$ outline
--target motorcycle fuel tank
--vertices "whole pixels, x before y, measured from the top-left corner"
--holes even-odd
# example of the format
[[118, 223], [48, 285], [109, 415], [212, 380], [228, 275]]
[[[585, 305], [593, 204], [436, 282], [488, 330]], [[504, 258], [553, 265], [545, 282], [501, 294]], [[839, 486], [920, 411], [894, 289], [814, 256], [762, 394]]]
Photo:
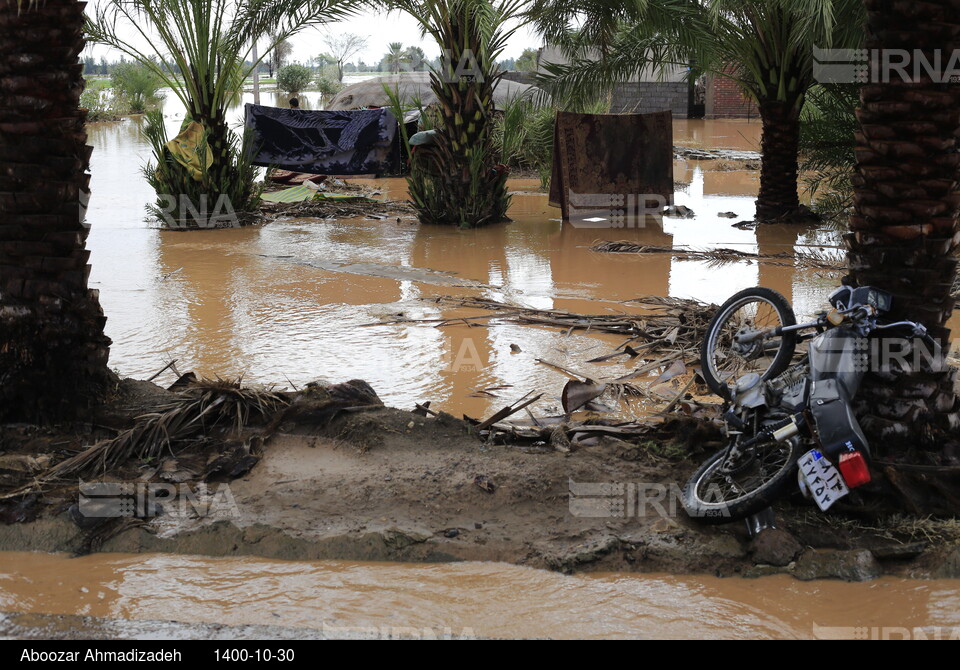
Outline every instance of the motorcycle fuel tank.
[[813, 381], [832, 379], [839, 381], [846, 393], [847, 398], [855, 397], [869, 362], [869, 341], [849, 328], [835, 328], [819, 335], [811, 341], [809, 349], [810, 376]]

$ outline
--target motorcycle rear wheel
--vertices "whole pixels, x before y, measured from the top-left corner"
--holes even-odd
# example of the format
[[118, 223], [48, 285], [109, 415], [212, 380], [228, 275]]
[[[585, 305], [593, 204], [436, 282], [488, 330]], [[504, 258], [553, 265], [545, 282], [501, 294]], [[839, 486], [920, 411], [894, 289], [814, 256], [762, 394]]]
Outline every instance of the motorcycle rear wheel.
[[722, 450], [708, 459], [690, 478], [683, 491], [682, 502], [689, 516], [704, 524], [721, 524], [744, 518], [763, 510], [784, 494], [785, 487], [794, 480], [793, 476], [800, 454], [800, 444], [796, 439], [783, 442], [770, 442], [758, 446], [750, 457], [745, 457], [744, 463], [731, 474], [724, 473], [721, 469], [728, 450]]
[[755, 287], [739, 292], [727, 300], [714, 315], [709, 324], [701, 346], [701, 370], [705, 381], [713, 392], [726, 399], [730, 396], [729, 383], [748, 373], [755, 372], [765, 381], [773, 378], [782, 373], [789, 366], [796, 348], [796, 334], [791, 332], [757, 342], [761, 348], [747, 353], [740, 352], [735, 348], [734, 336], [743, 329], [765, 330], [771, 328], [796, 325], [796, 319], [790, 303], [776, 291], [761, 287]]

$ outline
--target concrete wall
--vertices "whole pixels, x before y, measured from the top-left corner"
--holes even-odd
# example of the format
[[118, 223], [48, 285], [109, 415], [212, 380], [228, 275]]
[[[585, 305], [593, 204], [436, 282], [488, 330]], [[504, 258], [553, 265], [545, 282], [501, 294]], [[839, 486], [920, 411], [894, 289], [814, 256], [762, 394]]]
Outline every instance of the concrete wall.
[[535, 73], [531, 72], [515, 71], [506, 71], [503, 75], [503, 79], [525, 84], [530, 85], [535, 85]]
[[687, 82], [680, 82], [634, 82], [623, 84], [616, 88], [612, 96], [610, 111], [614, 113], [651, 113], [665, 111], [672, 111], [674, 118], [688, 118], [689, 88]]

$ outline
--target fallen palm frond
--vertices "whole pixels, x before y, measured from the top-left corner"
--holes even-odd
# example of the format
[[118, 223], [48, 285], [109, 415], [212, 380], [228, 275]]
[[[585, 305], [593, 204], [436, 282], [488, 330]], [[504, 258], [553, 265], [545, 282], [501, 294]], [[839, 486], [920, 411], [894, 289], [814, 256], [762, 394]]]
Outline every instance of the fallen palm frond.
[[760, 254], [725, 248], [704, 250], [646, 245], [628, 241], [603, 241], [595, 244], [590, 250], [597, 252], [607, 253], [656, 254], [669, 254], [680, 260], [694, 260], [705, 261], [714, 266], [747, 261], [768, 265], [825, 270], [842, 270], [846, 268], [846, 258], [817, 250], [796, 253]]
[[284, 396], [270, 391], [241, 387], [239, 381], [215, 380], [201, 380], [182, 393], [182, 399], [151, 413], [140, 416], [135, 425], [113, 438], [96, 443], [80, 453], [61, 462], [45, 473], [43, 479], [57, 479], [93, 470], [103, 473], [132, 458], [145, 459], [158, 458], [166, 452], [174, 455], [174, 449], [188, 442], [204, 438], [212, 428], [241, 429], [254, 416], [269, 418], [289, 402]]
[[[440, 296], [429, 300], [437, 304], [462, 308], [485, 309], [496, 313], [483, 317], [455, 317], [423, 320], [407, 319], [388, 321], [376, 324], [430, 322], [440, 326], [455, 324], [467, 318], [475, 320], [506, 320], [529, 324], [559, 327], [568, 331], [581, 330], [592, 332], [620, 334], [631, 337], [623, 346], [635, 341], [698, 346], [710, 317], [716, 307], [696, 300], [647, 296], [626, 301], [622, 304], [639, 307], [643, 313], [579, 314], [563, 310], [528, 308], [481, 297]], [[651, 353], [654, 347], [644, 353]]]
[[261, 203], [261, 211], [272, 214], [280, 214], [300, 218], [310, 218], [331, 219], [367, 217], [377, 219], [384, 219], [390, 217], [411, 216], [417, 213], [407, 201], [345, 201], [332, 199], [330, 200], [317, 200], [292, 203]]

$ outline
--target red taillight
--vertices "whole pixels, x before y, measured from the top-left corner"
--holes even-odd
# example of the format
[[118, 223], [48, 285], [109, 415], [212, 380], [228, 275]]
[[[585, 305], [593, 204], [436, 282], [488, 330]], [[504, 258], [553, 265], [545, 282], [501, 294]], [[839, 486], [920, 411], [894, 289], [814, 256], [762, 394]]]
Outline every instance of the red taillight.
[[843, 453], [840, 458], [839, 465], [840, 471], [848, 487], [852, 489], [858, 487], [871, 481], [871, 477], [866, 460], [861, 452], [857, 451]]

